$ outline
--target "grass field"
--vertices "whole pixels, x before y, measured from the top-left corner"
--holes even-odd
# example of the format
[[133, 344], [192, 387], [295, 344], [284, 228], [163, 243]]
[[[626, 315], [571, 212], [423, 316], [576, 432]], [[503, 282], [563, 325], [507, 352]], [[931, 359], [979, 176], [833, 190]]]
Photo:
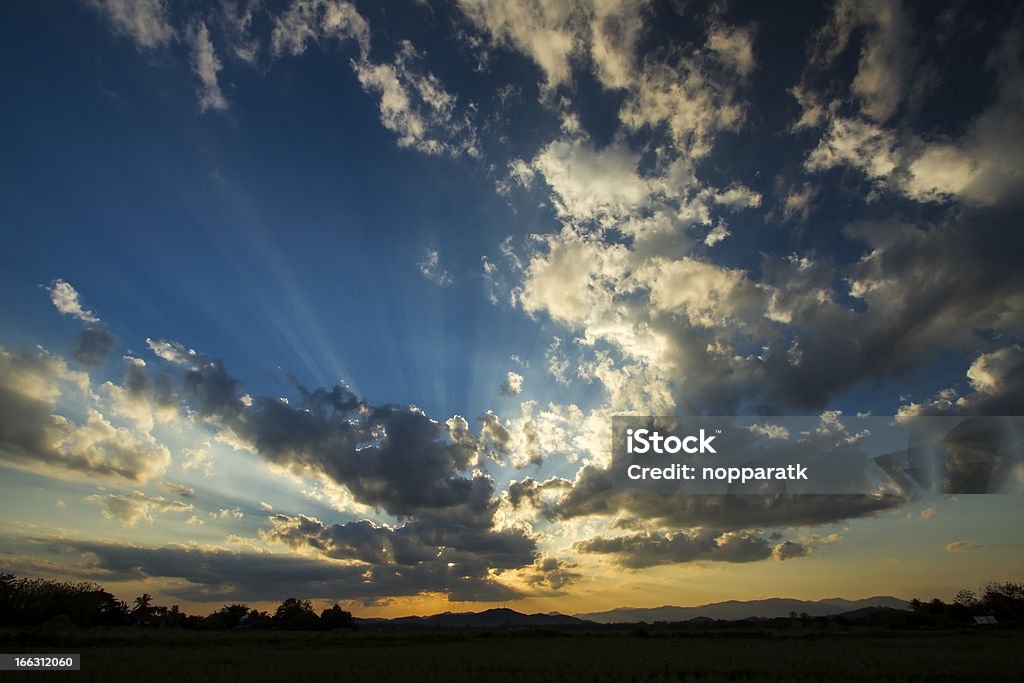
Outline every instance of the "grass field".
[[37, 630], [7, 630], [0, 633], [0, 653], [81, 653], [81, 672], [2, 674], [9, 680], [154, 681], [205, 680], [230, 681], [827, 681], [839, 680], [1024, 681], [1024, 633], [1017, 631], [807, 633], [630, 631], [597, 633], [475, 631], [353, 632], [210, 632], [115, 630], [44, 632]]

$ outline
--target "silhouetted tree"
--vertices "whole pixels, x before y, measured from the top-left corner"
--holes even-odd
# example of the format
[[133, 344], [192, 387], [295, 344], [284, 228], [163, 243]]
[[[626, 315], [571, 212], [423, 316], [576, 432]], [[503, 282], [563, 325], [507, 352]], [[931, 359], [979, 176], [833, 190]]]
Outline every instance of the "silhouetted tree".
[[980, 601], [980, 606], [990, 614], [1001, 621], [1019, 621], [1024, 620], [1024, 584], [1007, 582], [1003, 583], [992, 582], [985, 586]]
[[318, 618], [309, 600], [301, 600], [294, 598], [287, 598], [276, 610], [273, 619], [275, 624], [280, 628], [292, 630], [304, 630], [316, 628], [318, 622]]
[[320, 628], [324, 630], [329, 630], [343, 628], [354, 628], [355, 626], [351, 613], [342, 609], [336, 602], [331, 608], [325, 609], [321, 612], [319, 623]]
[[18, 578], [11, 574], [1, 574], [0, 579], [0, 624], [37, 624], [59, 615], [66, 615], [76, 624], [81, 626], [102, 625], [117, 625], [125, 622], [127, 614], [126, 605], [95, 584], [86, 582], [64, 582], [42, 579]]
[[200, 627], [203, 629], [229, 629], [236, 628], [242, 625], [250, 611], [247, 605], [235, 603], [237, 604], [226, 605], [201, 620]]

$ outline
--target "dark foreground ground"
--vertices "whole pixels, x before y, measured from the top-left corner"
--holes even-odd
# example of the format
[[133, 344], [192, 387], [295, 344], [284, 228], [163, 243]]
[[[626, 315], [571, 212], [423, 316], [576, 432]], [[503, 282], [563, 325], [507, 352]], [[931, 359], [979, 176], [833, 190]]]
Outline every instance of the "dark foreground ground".
[[904, 680], [923, 681], [1024, 681], [1024, 632], [993, 629], [934, 632], [849, 631], [845, 632], [681, 632], [635, 629], [597, 633], [554, 631], [408, 631], [311, 633], [262, 631], [208, 632], [128, 629], [47, 631], [38, 628], [0, 630], [0, 653], [81, 653], [81, 672], [0, 673], [3, 680], [150, 681], [210, 680], [225, 681], [762, 681]]

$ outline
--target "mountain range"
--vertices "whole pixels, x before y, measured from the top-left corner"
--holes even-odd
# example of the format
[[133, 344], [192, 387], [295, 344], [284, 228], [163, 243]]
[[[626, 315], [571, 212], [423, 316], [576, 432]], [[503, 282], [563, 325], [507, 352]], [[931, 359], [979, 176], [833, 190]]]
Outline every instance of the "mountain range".
[[677, 622], [698, 618], [721, 620], [738, 620], [750, 618], [763, 618], [786, 617], [793, 612], [814, 617], [835, 615], [871, 607], [883, 607], [893, 609], [909, 609], [909, 602], [890, 596], [876, 596], [857, 600], [832, 598], [814, 601], [780, 598], [746, 601], [727, 601], [692, 607], [665, 606], [653, 608], [618, 608], [608, 611], [578, 614], [578, 618], [599, 623]]
[[356, 618], [356, 622], [371, 626], [408, 627], [465, 628], [541, 627], [583, 625], [590, 623], [610, 624], [615, 623], [631, 623], [678, 622], [699, 619], [732, 621], [750, 618], [766, 618], [785, 617], [795, 612], [815, 617], [867, 611], [880, 608], [905, 610], [909, 608], [909, 602], [890, 596], [876, 596], [857, 600], [834, 598], [813, 601], [779, 598], [750, 601], [728, 601], [693, 607], [665, 606], [653, 608], [635, 608], [625, 607], [601, 612], [587, 613], [570, 616], [555, 612], [528, 614], [505, 608], [490, 609], [480, 612], [447, 612], [426, 616], [409, 616], [389, 619], [383, 618]]

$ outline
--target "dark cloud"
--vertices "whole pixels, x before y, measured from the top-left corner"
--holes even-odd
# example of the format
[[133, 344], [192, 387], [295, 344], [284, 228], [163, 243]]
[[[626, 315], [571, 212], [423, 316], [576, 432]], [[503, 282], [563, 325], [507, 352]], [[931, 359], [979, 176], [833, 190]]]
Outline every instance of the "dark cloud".
[[981, 355], [972, 362], [965, 374], [974, 390], [961, 396], [952, 388], [945, 389], [933, 398], [920, 404], [912, 403], [900, 407], [900, 415], [908, 417], [950, 415], [996, 416], [1024, 414], [1024, 349], [1019, 345], [1011, 345]]
[[783, 561], [794, 558], [803, 557], [809, 554], [809, 547], [796, 542], [788, 540], [774, 547], [772, 553], [776, 559]]
[[[173, 356], [184, 360], [184, 393], [203, 417], [275, 465], [325, 478], [344, 487], [358, 503], [374, 507], [404, 521], [394, 529], [364, 521], [327, 526], [311, 517], [276, 515], [263, 537], [296, 548], [314, 548], [326, 558], [365, 563], [374, 581], [392, 582], [395, 571], [407, 582], [419, 576], [422, 591], [443, 591], [453, 599], [471, 599], [473, 595], [489, 596], [500, 592], [489, 573], [532, 566], [536, 555], [536, 541], [520, 532], [494, 530], [494, 516], [499, 503], [490, 477], [474, 469], [489, 452], [502, 447], [509, 435], [495, 419], [484, 418], [485, 434], [481, 440], [469, 432], [467, 420], [456, 416], [442, 423], [411, 407], [369, 405], [343, 386], [312, 390], [297, 386], [298, 399], [286, 402], [276, 398], [241, 395], [241, 382], [229, 374], [221, 362], [193, 353], [186, 358], [180, 351]], [[156, 348], [184, 349], [180, 345], [158, 342]], [[389, 595], [384, 588], [372, 595]]]
[[680, 532], [672, 534], [644, 533], [609, 538], [599, 537], [575, 543], [574, 548], [580, 552], [612, 555], [618, 565], [631, 568], [642, 568], [659, 565], [700, 561], [714, 561], [740, 563], [766, 559], [772, 555], [772, 547], [768, 540], [760, 536], [738, 533], [725, 533], [709, 530], [698, 530], [691, 532]]
[[272, 529], [261, 534], [264, 539], [283, 543], [293, 548], [312, 547], [332, 559], [355, 560], [373, 564], [406, 566], [453, 565], [460, 571], [474, 571], [484, 578], [488, 569], [515, 569], [531, 564], [535, 556], [535, 542], [519, 531], [493, 531], [489, 529], [448, 527], [420, 522], [410, 522], [396, 528], [375, 525], [368, 521], [329, 525], [307, 516], [277, 515], [271, 518]]
[[0, 460], [20, 468], [46, 474], [78, 472], [89, 476], [143, 482], [163, 470], [169, 462], [169, 452], [149, 435], [114, 426], [94, 408], [87, 408], [84, 422], [75, 422], [56, 412], [58, 398], [66, 391], [83, 392], [87, 386], [88, 378], [69, 369], [62, 359], [38, 347], [35, 353], [8, 351], [0, 346]]
[[95, 367], [103, 364], [109, 355], [117, 346], [118, 340], [103, 323], [98, 322], [89, 324], [77, 334], [72, 351], [72, 357], [82, 365], [88, 367]]
[[174, 545], [152, 548], [99, 541], [38, 539], [57, 551], [85, 554], [92, 559], [94, 577], [109, 581], [142, 580], [150, 578], [181, 579], [189, 583], [185, 586], [173, 585], [164, 589], [170, 594], [188, 600], [279, 600], [290, 595], [313, 599], [374, 601], [380, 598], [417, 595], [423, 592], [443, 592], [453, 601], [497, 601], [517, 598], [515, 591], [494, 580], [464, 575], [445, 566], [443, 570], [435, 566], [390, 567], [381, 565], [345, 564], [335, 561], [268, 553], [237, 553], [221, 549], [204, 549], [194, 546]]
[[199, 355], [184, 374], [185, 395], [194, 401], [200, 415], [227, 429], [270, 462], [301, 472], [318, 474], [346, 487], [357, 501], [397, 516], [486, 528], [490, 526], [496, 506], [492, 481], [485, 474], [466, 472], [480, 460], [480, 441], [467, 432], [464, 419], [456, 417], [443, 424], [414, 408], [369, 405], [342, 386], [312, 390], [299, 386], [300, 399], [286, 403], [276, 398], [240, 396], [241, 382], [227, 373], [222, 363]]
[[526, 574], [526, 582], [535, 587], [558, 591], [567, 586], [580, 580], [584, 574], [572, 570], [579, 565], [568, 563], [553, 557], [538, 558], [534, 564], [532, 570]]
[[900, 507], [906, 500], [901, 496], [892, 494], [803, 495], [786, 494], [742, 495], [631, 494], [615, 492], [609, 471], [589, 465], [583, 468], [567, 493], [555, 503], [543, 504], [536, 496], [538, 484], [528, 479], [516, 485], [516, 500], [530, 500], [551, 520], [568, 519], [590, 515], [607, 516], [622, 515], [641, 527], [679, 528], [707, 527], [725, 530], [736, 530], [754, 527], [811, 526], [853, 518], [869, 516]]

